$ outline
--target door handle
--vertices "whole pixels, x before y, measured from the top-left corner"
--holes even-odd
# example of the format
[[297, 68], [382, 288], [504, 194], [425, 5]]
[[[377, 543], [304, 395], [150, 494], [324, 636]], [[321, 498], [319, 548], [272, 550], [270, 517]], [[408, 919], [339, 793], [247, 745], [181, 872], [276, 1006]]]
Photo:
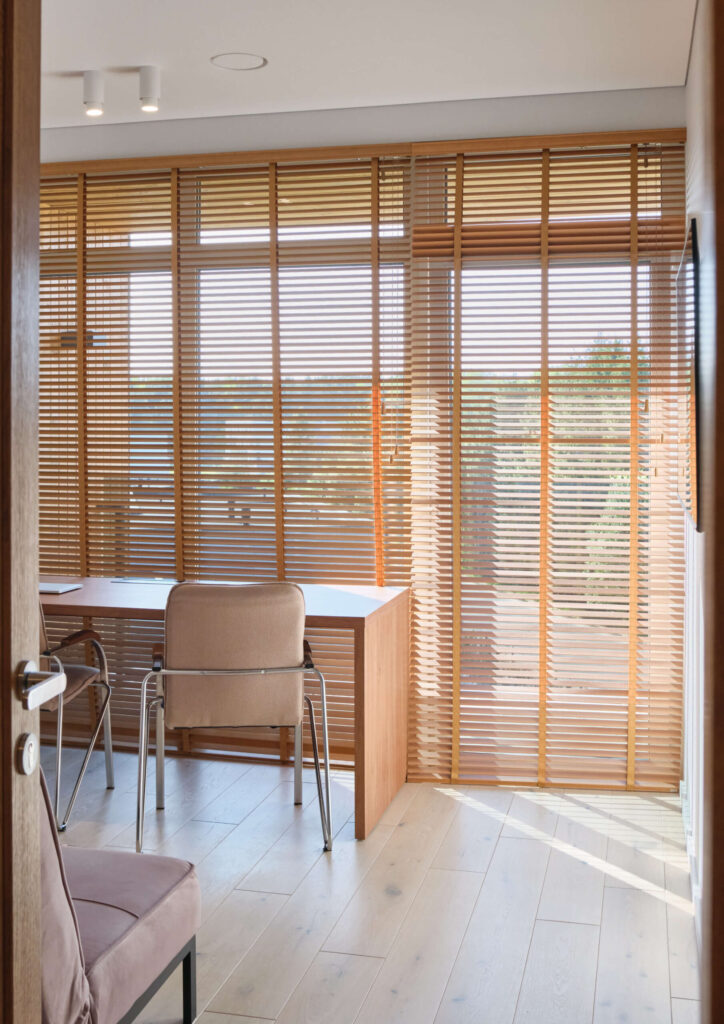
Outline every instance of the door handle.
[[67, 681], [64, 671], [47, 672], [39, 671], [38, 667], [33, 660], [21, 663], [17, 678], [18, 694], [26, 710], [33, 710], [48, 702], [65, 691]]

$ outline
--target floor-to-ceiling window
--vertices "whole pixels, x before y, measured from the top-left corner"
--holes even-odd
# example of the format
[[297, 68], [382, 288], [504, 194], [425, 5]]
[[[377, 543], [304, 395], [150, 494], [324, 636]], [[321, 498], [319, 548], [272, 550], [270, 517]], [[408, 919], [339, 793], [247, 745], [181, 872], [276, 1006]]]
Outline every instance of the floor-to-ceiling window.
[[[410, 777], [672, 787], [678, 782], [681, 705], [682, 518], [676, 495], [678, 375], [673, 346], [674, 280], [683, 233], [683, 153], [681, 144], [636, 139], [578, 147], [521, 145], [520, 152], [491, 153], [485, 146], [423, 152], [258, 163], [48, 178], [43, 211], [42, 566], [46, 571], [210, 579], [270, 579], [410, 585], [412, 589]], [[317, 637], [336, 700], [333, 727], [341, 757], [351, 754], [351, 651], [343, 636]], [[119, 689], [131, 720], [144, 649], [127, 626], [108, 625], [119, 662]]]

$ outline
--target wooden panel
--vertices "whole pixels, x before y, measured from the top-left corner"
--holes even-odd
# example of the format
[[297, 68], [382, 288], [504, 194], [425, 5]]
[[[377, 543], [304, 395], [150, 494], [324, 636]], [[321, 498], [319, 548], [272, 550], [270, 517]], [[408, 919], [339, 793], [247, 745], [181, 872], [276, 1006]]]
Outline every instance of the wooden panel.
[[356, 649], [360, 654], [355, 664], [356, 718], [356, 757], [360, 766], [359, 783], [355, 793], [355, 825], [357, 838], [365, 838], [375, 826], [382, 814], [405, 781], [407, 770], [407, 711], [409, 668], [409, 603], [406, 591], [396, 600], [386, 605], [368, 619], [363, 634], [358, 632]]
[[17, 695], [16, 676], [20, 663], [36, 657], [38, 641], [37, 598], [34, 581], [37, 572], [38, 440], [37, 401], [38, 379], [38, 192], [40, 76], [40, 4], [35, 0], [8, 0], [2, 4], [0, 24], [0, 314], [0, 819], [2, 826], [0, 837], [0, 1016], [5, 1024], [39, 1024], [41, 1017], [41, 966], [39, 812], [40, 789], [38, 768], [31, 776], [19, 774], [15, 749], [23, 733], [38, 733], [38, 712], [25, 712]]

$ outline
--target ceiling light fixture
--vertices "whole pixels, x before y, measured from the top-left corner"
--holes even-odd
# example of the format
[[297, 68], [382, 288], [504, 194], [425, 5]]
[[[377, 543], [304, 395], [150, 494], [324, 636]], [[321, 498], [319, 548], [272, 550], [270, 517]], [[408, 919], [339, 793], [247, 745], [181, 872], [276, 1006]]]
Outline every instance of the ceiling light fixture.
[[160, 70], [158, 66], [144, 65], [139, 68], [139, 97], [142, 111], [146, 113], [154, 113], [159, 110], [161, 89], [160, 82]]
[[90, 117], [97, 117], [103, 115], [104, 93], [104, 83], [102, 71], [94, 70], [88, 70], [83, 73], [83, 101], [86, 115]]
[[266, 58], [262, 56], [243, 52], [229, 52], [216, 55], [210, 58], [211, 63], [218, 67], [228, 70], [239, 71], [252, 71], [266, 66], [268, 62]]

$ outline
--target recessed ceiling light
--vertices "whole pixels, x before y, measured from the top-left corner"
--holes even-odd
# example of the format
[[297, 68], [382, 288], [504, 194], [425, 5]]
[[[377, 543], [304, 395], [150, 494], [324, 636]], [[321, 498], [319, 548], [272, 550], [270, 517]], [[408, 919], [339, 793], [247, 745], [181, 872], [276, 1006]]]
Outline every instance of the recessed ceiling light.
[[229, 52], [216, 55], [210, 58], [212, 64], [223, 69], [238, 71], [249, 71], [258, 69], [266, 66], [268, 62], [266, 58], [262, 56], [249, 53], [239, 52]]

